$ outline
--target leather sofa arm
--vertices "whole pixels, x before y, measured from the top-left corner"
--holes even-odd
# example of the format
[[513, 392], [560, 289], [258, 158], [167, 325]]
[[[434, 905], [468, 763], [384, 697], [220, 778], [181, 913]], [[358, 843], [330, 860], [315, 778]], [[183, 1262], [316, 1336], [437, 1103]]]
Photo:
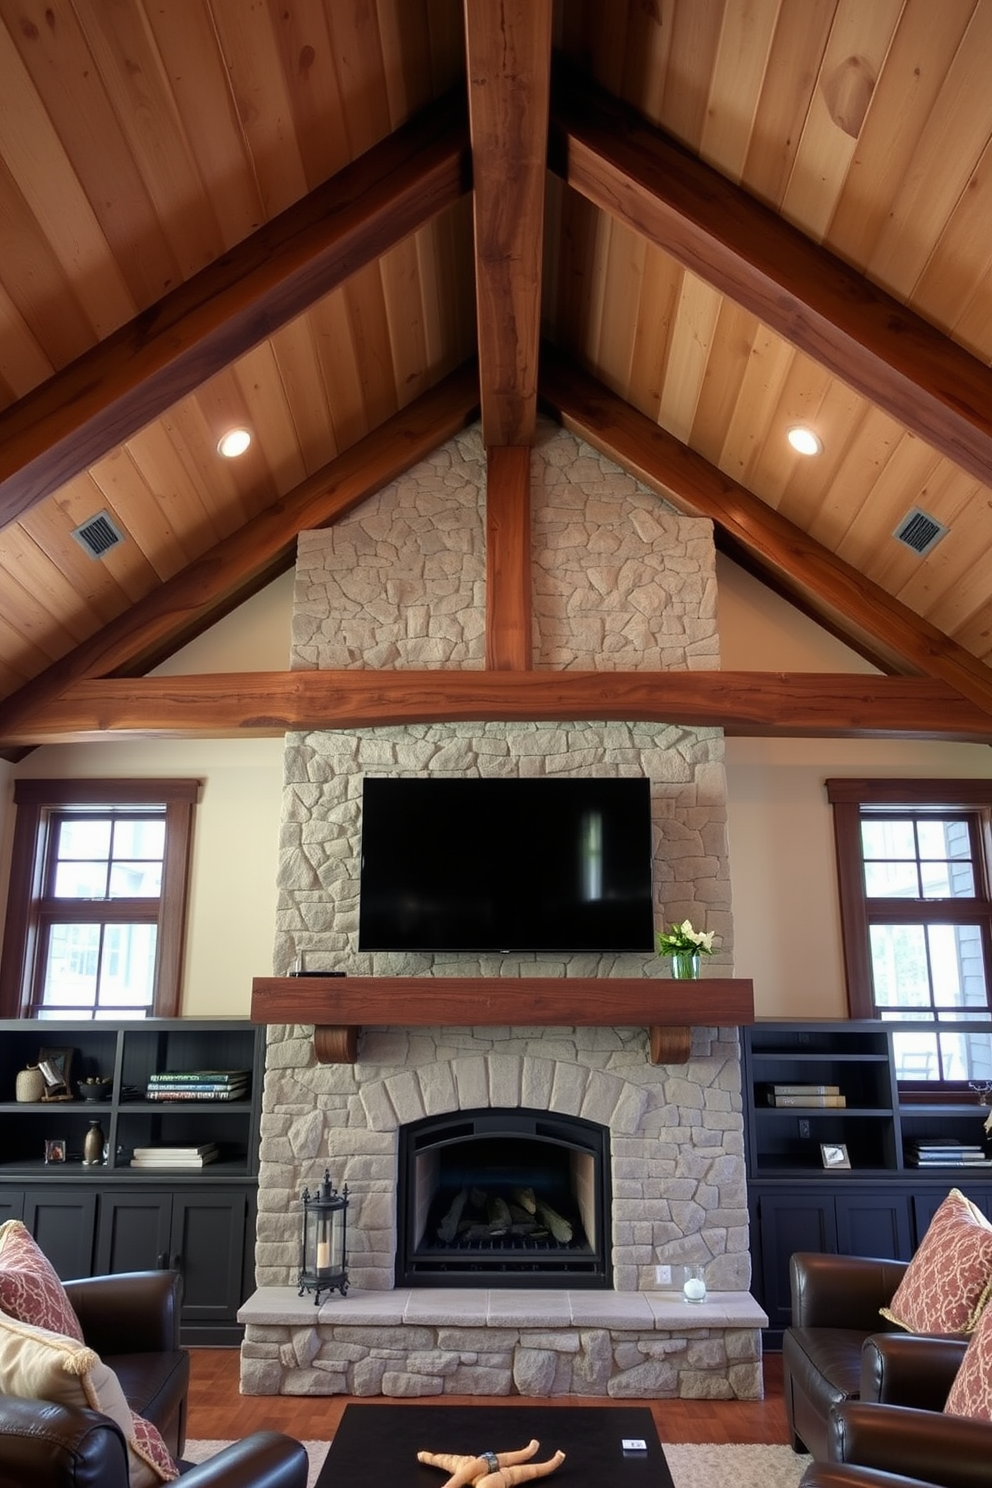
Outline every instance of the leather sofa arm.
[[904, 1261], [797, 1251], [790, 1257], [790, 1278], [793, 1326], [801, 1328], [823, 1327], [861, 1330], [867, 1333], [886, 1330], [886, 1320], [879, 1316], [879, 1308], [888, 1305], [909, 1263]]
[[827, 1426], [829, 1460], [902, 1475], [950, 1488], [988, 1488], [989, 1422], [892, 1405], [870, 1404], [849, 1401], [832, 1408]]
[[798, 1488], [935, 1488], [935, 1485], [927, 1485], [917, 1478], [852, 1465], [815, 1461], [805, 1471]]
[[182, 1280], [178, 1272], [153, 1270], [87, 1278], [65, 1283], [65, 1290], [79, 1319], [86, 1343], [102, 1356], [151, 1352], [172, 1352], [179, 1349], [179, 1328]]
[[88, 1409], [51, 1404], [38, 1400], [0, 1396], [0, 1485], [4, 1488], [18, 1488], [33, 1484], [38, 1488], [128, 1488], [128, 1459], [124, 1437], [110, 1418]]
[[306, 1488], [308, 1472], [308, 1458], [306, 1450], [300, 1442], [279, 1432], [257, 1432], [229, 1446], [207, 1461], [185, 1471], [179, 1481], [186, 1488]]
[[862, 1347], [860, 1400], [865, 1403], [881, 1403], [906, 1406], [938, 1412], [942, 1411], [967, 1346], [965, 1337], [922, 1336], [895, 1332], [874, 1335], [867, 1339]]

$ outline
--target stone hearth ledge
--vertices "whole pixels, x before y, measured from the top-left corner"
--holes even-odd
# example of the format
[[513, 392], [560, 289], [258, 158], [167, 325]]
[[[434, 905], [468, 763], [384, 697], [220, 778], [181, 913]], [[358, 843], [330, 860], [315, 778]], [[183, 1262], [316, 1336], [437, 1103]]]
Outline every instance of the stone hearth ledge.
[[617, 1293], [535, 1289], [402, 1289], [334, 1294], [315, 1307], [312, 1295], [298, 1296], [292, 1288], [271, 1286], [258, 1289], [238, 1311], [247, 1332], [242, 1346], [241, 1389], [245, 1395], [333, 1395], [423, 1397], [450, 1394], [549, 1396], [570, 1394], [622, 1398], [762, 1399], [761, 1330], [769, 1320], [749, 1292], [711, 1292], [703, 1304], [687, 1304], [676, 1291]]

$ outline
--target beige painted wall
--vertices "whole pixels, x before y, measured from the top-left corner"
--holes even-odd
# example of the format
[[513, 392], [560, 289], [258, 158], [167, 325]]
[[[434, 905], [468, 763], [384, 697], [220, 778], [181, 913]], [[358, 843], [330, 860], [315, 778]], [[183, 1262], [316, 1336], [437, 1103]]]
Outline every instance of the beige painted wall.
[[[992, 755], [985, 746], [867, 741], [728, 739], [726, 747], [730, 850], [737, 974], [754, 978], [757, 1013], [765, 1017], [844, 1017], [845, 1013], [831, 819], [822, 782], [831, 775], [990, 776]], [[9, 861], [11, 781], [18, 776], [195, 776], [204, 782], [194, 841], [193, 891], [183, 1008], [188, 1015], [246, 1015], [252, 977], [271, 971], [275, 918], [275, 867], [282, 781], [282, 740], [239, 741], [119, 743], [45, 747], [0, 772], [0, 811], [4, 871]], [[717, 561], [722, 665], [728, 669], [870, 671], [869, 665], [722, 557]], [[159, 669], [162, 673], [284, 669], [289, 651], [292, 578], [287, 574]]]

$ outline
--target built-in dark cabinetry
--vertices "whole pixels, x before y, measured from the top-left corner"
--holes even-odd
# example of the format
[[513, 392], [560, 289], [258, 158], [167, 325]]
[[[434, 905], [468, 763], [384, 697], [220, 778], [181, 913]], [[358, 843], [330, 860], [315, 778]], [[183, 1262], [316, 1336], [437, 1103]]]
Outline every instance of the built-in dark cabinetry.
[[[774, 1349], [790, 1319], [789, 1258], [798, 1249], [909, 1259], [946, 1192], [955, 1186], [992, 1216], [992, 1167], [951, 1165], [921, 1169], [910, 1164], [912, 1138], [947, 1137], [981, 1144], [988, 1110], [976, 1104], [900, 1101], [889, 1025], [867, 1020], [840, 1022], [760, 1022], [743, 1029], [743, 1079], [752, 1261], [752, 1290], [771, 1319], [766, 1344]], [[769, 1104], [769, 1090], [774, 1086], [840, 1086], [844, 1107]], [[845, 1148], [850, 1167], [826, 1167], [822, 1146]]]
[[[178, 1268], [184, 1277], [182, 1332], [185, 1343], [225, 1344], [238, 1342], [237, 1308], [254, 1287], [254, 1238], [257, 1196], [259, 1110], [264, 1067], [264, 1029], [239, 1019], [159, 1019], [122, 1021], [0, 1021], [0, 1220], [22, 1218], [63, 1278], [147, 1268]], [[149, 1076], [157, 1072], [242, 1069], [251, 1071], [246, 1098], [229, 1101], [198, 1099], [162, 1102], [145, 1099]], [[17, 1072], [36, 1064], [41, 1048], [72, 1049], [69, 1101], [27, 1102], [15, 1100]], [[130, 1166], [135, 1146], [184, 1146], [216, 1142], [220, 1157], [202, 1168], [177, 1167], [142, 1169]], [[104, 1163], [89, 1167], [82, 1162], [84, 1137], [94, 1119], [100, 1123], [106, 1142]], [[107, 1098], [92, 1103], [79, 1098], [79, 1084], [89, 1075], [109, 1077]], [[65, 1145], [65, 1162], [45, 1162], [45, 1143], [54, 1139]]]

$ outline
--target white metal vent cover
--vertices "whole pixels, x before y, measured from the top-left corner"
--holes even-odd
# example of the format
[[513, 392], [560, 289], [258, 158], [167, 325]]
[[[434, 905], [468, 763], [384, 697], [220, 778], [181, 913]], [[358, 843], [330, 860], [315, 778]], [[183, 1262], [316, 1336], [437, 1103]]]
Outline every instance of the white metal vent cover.
[[918, 507], [914, 507], [905, 515], [892, 534], [895, 538], [909, 547], [919, 556], [927, 555], [945, 535], [949, 529], [935, 518]]
[[73, 530], [72, 535], [92, 558], [101, 558], [109, 551], [124, 541], [124, 534], [116, 525], [106, 511], [101, 511]]

